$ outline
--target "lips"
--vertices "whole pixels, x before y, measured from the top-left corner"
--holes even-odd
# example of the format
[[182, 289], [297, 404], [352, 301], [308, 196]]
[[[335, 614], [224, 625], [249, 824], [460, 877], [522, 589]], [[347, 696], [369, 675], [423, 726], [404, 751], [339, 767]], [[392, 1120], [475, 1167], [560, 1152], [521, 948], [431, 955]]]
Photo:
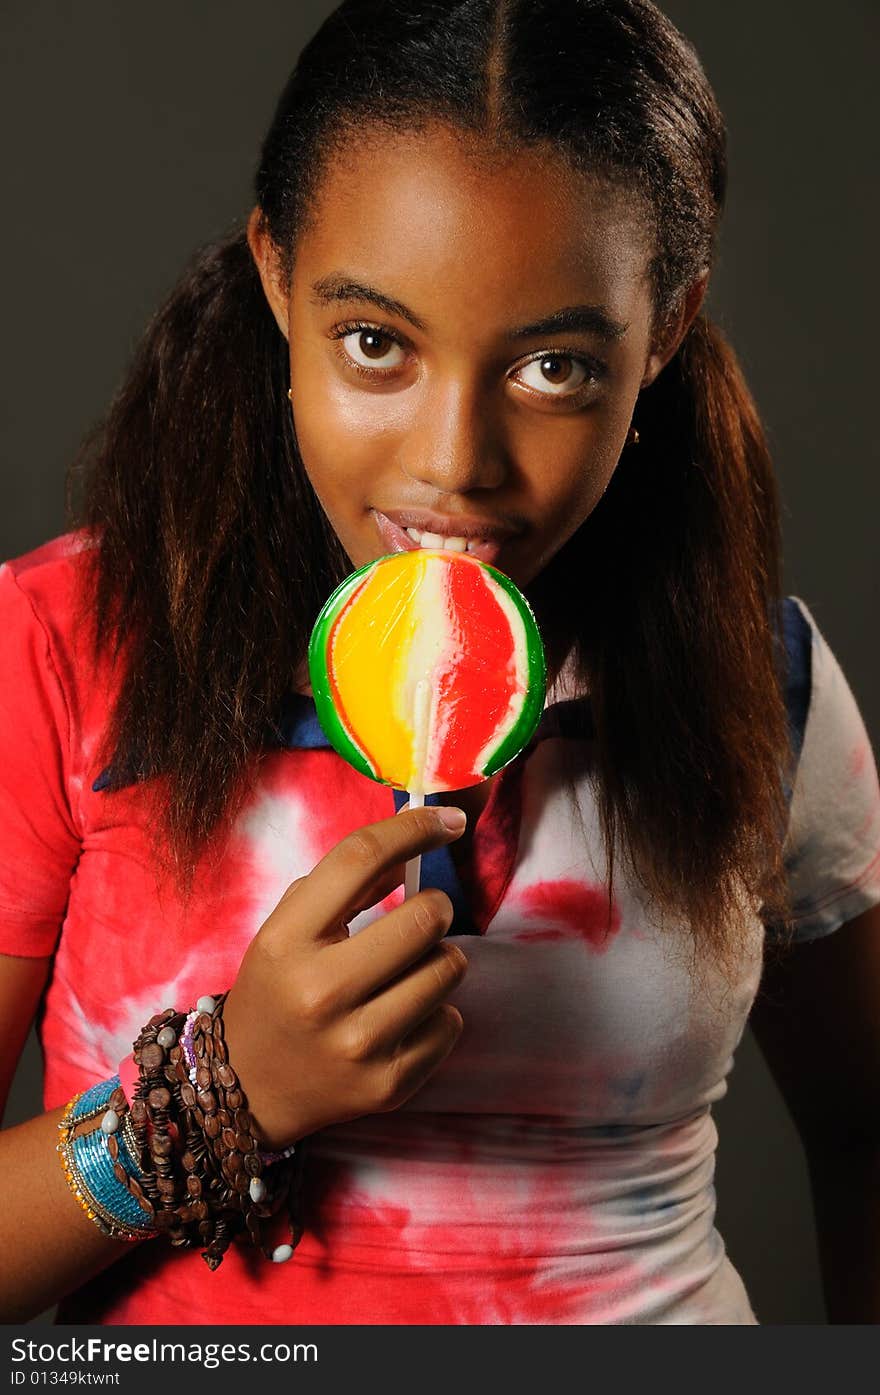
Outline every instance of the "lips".
[[389, 515], [374, 508], [373, 515], [383, 544], [389, 553], [422, 548], [467, 552], [478, 560], [492, 565], [496, 564], [506, 542], [515, 535], [513, 531], [493, 522], [469, 516], [446, 516], [423, 510], [395, 510]]

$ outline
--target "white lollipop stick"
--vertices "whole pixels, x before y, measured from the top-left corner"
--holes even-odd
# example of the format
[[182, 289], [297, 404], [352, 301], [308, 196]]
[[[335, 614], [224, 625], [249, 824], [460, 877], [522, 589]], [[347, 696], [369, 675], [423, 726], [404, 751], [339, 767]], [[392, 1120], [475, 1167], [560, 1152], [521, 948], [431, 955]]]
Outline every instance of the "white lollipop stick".
[[[421, 854], [406, 862], [404, 886], [406, 900], [418, 892], [420, 884]], [[425, 800], [424, 793], [409, 793], [409, 808], [419, 808], [424, 806]]]
[[[424, 773], [430, 722], [431, 686], [425, 677], [416, 682], [414, 697], [414, 763], [416, 771], [423, 777]], [[420, 882], [421, 854], [406, 863], [404, 884], [405, 900], [418, 893]], [[423, 790], [418, 792], [410, 790], [409, 795], [409, 805], [411, 809], [423, 807], [425, 803], [425, 795]]]

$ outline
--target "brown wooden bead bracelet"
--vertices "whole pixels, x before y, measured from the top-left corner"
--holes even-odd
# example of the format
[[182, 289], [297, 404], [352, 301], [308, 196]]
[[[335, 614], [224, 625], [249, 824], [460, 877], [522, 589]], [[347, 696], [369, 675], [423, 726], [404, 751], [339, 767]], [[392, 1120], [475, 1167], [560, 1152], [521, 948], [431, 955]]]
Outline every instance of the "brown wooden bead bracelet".
[[[211, 1010], [198, 1012], [191, 1031], [196, 1081], [190, 1081], [190, 1064], [180, 1039], [188, 1015], [169, 1008], [151, 1018], [134, 1043], [134, 1058], [140, 1072], [130, 1109], [132, 1130], [144, 1174], [139, 1180], [126, 1178], [124, 1183], [151, 1216], [154, 1226], [176, 1246], [205, 1245], [201, 1255], [212, 1270], [218, 1267], [232, 1239], [243, 1230], [267, 1258], [280, 1262], [290, 1258], [303, 1233], [300, 1196], [304, 1148], [299, 1143], [291, 1156], [268, 1164], [261, 1155], [244, 1092], [229, 1061], [223, 1030], [224, 993], [207, 1000]], [[275, 1214], [287, 1200], [291, 1243], [272, 1248], [263, 1243], [262, 1222]]]

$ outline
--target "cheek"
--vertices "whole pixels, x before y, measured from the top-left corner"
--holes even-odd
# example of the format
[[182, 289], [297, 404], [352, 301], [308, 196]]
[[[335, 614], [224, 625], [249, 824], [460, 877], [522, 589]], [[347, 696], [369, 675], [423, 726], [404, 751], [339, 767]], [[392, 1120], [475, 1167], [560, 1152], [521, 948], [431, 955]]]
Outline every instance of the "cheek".
[[401, 432], [400, 408], [393, 399], [361, 391], [341, 379], [327, 362], [316, 354], [291, 354], [291, 373], [294, 420], [302, 458], [314, 485], [320, 492], [319, 477], [325, 488], [351, 485], [361, 478], [367, 483], [390, 457]]
[[618, 421], [619, 412], [596, 411], [571, 417], [570, 421], [553, 423], [554, 430], [531, 434], [529, 441], [522, 444], [519, 456], [521, 474], [536, 505], [547, 518], [568, 525], [573, 514], [579, 523], [587, 517], [603, 494], [616, 467], [627, 429], [628, 419]]
[[350, 492], [359, 475], [364, 473], [364, 440], [351, 416], [341, 411], [325, 388], [316, 392], [306, 378], [301, 375], [294, 389], [293, 418], [300, 454], [306, 471], [317, 494], [325, 504]]

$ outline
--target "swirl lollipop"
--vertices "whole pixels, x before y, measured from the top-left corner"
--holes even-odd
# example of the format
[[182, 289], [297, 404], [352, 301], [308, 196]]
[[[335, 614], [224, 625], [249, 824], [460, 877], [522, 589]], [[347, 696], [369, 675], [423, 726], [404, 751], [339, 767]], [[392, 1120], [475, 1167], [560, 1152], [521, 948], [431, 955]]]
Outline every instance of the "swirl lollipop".
[[[412, 808], [420, 806], [427, 794], [460, 789], [482, 782], [511, 761], [532, 737], [544, 705], [546, 669], [541, 639], [529, 604], [507, 575], [465, 553], [419, 549], [385, 556], [352, 573], [331, 595], [314, 625], [309, 648], [309, 672], [319, 720], [332, 746], [362, 774], [408, 792]], [[418, 889], [418, 858], [407, 866], [406, 895]]]

